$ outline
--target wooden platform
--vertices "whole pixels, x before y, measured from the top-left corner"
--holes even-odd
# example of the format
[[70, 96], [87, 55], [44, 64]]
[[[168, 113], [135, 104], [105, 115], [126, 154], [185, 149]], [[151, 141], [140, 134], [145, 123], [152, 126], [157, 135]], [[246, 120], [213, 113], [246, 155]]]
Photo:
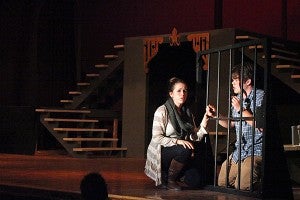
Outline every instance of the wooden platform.
[[[12, 196], [20, 196], [17, 198], [8, 198], [11, 199], [37, 199], [35, 200], [56, 199], [58, 200], [63, 199], [80, 199], [80, 192], [79, 188], [80, 182], [84, 175], [90, 172], [100, 172], [107, 181], [110, 199], [141, 199], [157, 199], [161, 200], [166, 199], [178, 199], [182, 200], [187, 199], [191, 200], [206, 199], [206, 200], [219, 199], [225, 200], [256, 199], [251, 197], [230, 194], [204, 189], [178, 191], [178, 192], [157, 189], [152, 181], [143, 174], [145, 159], [123, 158], [107, 158], [79, 159], [70, 157], [63, 152], [51, 151], [39, 151], [34, 155], [0, 154], [0, 199], [5, 199]], [[295, 200], [300, 197], [300, 189], [295, 187], [294, 192]]]

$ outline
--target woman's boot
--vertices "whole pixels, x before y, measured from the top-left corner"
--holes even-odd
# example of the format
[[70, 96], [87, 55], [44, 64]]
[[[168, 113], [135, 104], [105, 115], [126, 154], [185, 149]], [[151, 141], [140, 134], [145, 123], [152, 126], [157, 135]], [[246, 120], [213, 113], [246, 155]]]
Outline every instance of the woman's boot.
[[168, 173], [166, 171], [162, 171], [161, 176], [161, 183], [162, 181], [161, 185], [158, 186], [159, 189], [165, 189], [165, 190], [169, 188], [167, 188], [168, 180]]
[[184, 164], [177, 161], [173, 159], [171, 162], [169, 169], [168, 180], [168, 189], [171, 190], [181, 190], [181, 187], [177, 184], [176, 179], [177, 181], [178, 176], [182, 169], [184, 165]]

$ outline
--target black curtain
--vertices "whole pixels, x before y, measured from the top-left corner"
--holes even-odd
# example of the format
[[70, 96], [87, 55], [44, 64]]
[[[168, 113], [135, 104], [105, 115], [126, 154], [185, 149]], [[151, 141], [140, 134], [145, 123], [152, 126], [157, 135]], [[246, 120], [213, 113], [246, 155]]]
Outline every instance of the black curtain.
[[[30, 127], [35, 127], [35, 124], [39, 124], [39, 119], [34, 117], [34, 109], [43, 106], [53, 106], [60, 105], [59, 99], [64, 99], [75, 84], [76, 67], [75, 62], [74, 27], [74, 9], [75, 1], [31, 0], [11, 0], [9, 1], [0, 1], [0, 41], [1, 45], [0, 54], [0, 102], [2, 111], [0, 118], [1, 129], [0, 140], [4, 141], [13, 147], [11, 141], [14, 141], [19, 144], [26, 144], [28, 138], [35, 138], [30, 141], [34, 141], [29, 150], [32, 152], [32, 145], [35, 145], [37, 134], [35, 128], [22, 128], [24, 123]], [[47, 131], [38, 130], [40, 140], [44, 147], [56, 145], [56, 141], [52, 138]], [[10, 148], [12, 152], [19, 151], [17, 148]], [[12, 140], [12, 135], [17, 140]], [[17, 116], [25, 116], [21, 119]]]
[[13, 0], [11, 1], [1, 1], [0, 6], [0, 40], [1, 44], [0, 57], [0, 89], [1, 93], [0, 98], [1, 105], [14, 106], [30, 106], [57, 105], [60, 99], [63, 98], [73, 84], [75, 79], [75, 68], [74, 25], [74, 1], [37, 1], [27, 0], [21, 1]]
[[74, 1], [46, 1], [45, 2], [40, 12], [37, 28], [37, 67], [39, 80], [38, 81], [38, 89], [40, 98], [39, 105], [49, 106], [58, 105], [60, 100], [68, 97], [67, 94], [75, 84], [76, 68], [75, 62], [74, 27]]

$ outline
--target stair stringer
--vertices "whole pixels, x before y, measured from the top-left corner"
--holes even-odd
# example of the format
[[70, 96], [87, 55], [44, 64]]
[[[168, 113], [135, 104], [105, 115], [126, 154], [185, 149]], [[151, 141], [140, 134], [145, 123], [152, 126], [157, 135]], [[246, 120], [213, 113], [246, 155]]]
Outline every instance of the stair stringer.
[[101, 72], [101, 74], [99, 77], [92, 80], [91, 79], [90, 86], [89, 86], [81, 91], [83, 93], [81, 94], [73, 97], [73, 102], [65, 105], [65, 108], [70, 109], [75, 109], [79, 107], [95, 90], [99, 87], [101, 83], [105, 80], [113, 73], [117, 71], [121, 68], [124, 61], [124, 52], [125, 51], [121, 50], [119, 51], [118, 52], [118, 57], [110, 61], [109, 62], [109, 67]]

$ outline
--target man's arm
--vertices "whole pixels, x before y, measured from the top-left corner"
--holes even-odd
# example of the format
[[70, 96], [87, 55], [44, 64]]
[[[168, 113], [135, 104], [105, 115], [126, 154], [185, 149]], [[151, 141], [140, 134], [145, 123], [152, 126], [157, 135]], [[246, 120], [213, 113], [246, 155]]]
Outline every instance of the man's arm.
[[[206, 115], [211, 118], [215, 118], [217, 117], [215, 113], [216, 113], [216, 111], [215, 107], [209, 104], [206, 108]], [[228, 120], [219, 120], [219, 123], [222, 127], [227, 128], [228, 128]], [[233, 122], [230, 122], [229, 128], [231, 128], [235, 125], [234, 124]], [[225, 117], [221, 114], [219, 114], [219, 118], [223, 118]]]

